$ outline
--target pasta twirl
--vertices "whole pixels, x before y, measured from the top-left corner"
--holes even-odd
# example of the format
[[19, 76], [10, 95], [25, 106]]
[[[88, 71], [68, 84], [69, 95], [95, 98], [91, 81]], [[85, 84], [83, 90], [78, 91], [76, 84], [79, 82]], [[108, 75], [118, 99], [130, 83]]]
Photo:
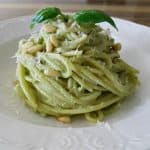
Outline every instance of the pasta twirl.
[[134, 91], [139, 82], [137, 76], [138, 71], [123, 61], [120, 57], [119, 52], [119, 48], [114, 47], [116, 43], [114, 40], [107, 32], [97, 25], [92, 25], [84, 26], [80, 25], [74, 21], [72, 16], [68, 14], [68, 20], [65, 22], [62, 16], [58, 16], [54, 19], [46, 22], [38, 33], [32, 35], [28, 39], [20, 41], [18, 50], [16, 54], [17, 62], [17, 71], [16, 71], [18, 83], [16, 86], [16, 90], [21, 94], [18, 95], [23, 95], [25, 102], [35, 111], [45, 115], [55, 116], [57, 118], [65, 116], [71, 117], [75, 115], [79, 115], [83, 114], [87, 120], [94, 122], [101, 121], [104, 117], [103, 109], [105, 110], [116, 103], [118, 103]]

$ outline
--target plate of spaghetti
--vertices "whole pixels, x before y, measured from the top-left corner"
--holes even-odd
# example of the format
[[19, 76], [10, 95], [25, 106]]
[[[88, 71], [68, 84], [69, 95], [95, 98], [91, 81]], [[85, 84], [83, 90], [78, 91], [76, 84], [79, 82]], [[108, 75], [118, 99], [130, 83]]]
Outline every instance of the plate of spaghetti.
[[[97, 150], [100, 149], [119, 150], [124, 149], [146, 149], [150, 148], [149, 140], [150, 136], [150, 132], [149, 128], [150, 122], [149, 116], [150, 96], [149, 92], [150, 88], [149, 84], [150, 76], [149, 66], [150, 60], [149, 46], [150, 32], [149, 27], [137, 24], [117, 18], [112, 18], [102, 11], [96, 10], [82, 10], [71, 14], [62, 12], [59, 8], [49, 7], [38, 11], [32, 16], [22, 17], [1, 22], [0, 27], [0, 58], [0, 67], [1, 71], [0, 86], [0, 134], [0, 148], [4, 150], [3, 146], [7, 149], [11, 148], [24, 150], [27, 149], [45, 150], [50, 149], [68, 149], [72, 150], [81, 149]], [[15, 139], [12, 135], [16, 134]]]

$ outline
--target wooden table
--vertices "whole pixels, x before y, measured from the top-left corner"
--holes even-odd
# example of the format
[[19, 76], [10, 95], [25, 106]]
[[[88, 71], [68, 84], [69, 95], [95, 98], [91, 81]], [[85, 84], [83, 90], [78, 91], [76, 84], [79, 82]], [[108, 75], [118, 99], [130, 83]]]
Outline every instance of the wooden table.
[[34, 13], [37, 10], [43, 7], [53, 6], [58, 7], [67, 12], [73, 12], [77, 10], [84, 9], [94, 9], [103, 10], [105, 11], [112, 16], [113, 16], [126, 19], [129, 20], [142, 24], [149, 26], [150, 26], [150, 0], [141, 0], [140, 3], [131, 3], [125, 4], [127, 3], [109, 4], [109, 5], [104, 3], [102, 4], [96, 3], [98, 4], [92, 3], [93, 4], [85, 3], [80, 3], [82, 4], [76, 3], [40, 3], [43, 1], [41, 1], [37, 3], [17, 3], [0, 3], [0, 20], [17, 17], [19, 16], [30, 15]]

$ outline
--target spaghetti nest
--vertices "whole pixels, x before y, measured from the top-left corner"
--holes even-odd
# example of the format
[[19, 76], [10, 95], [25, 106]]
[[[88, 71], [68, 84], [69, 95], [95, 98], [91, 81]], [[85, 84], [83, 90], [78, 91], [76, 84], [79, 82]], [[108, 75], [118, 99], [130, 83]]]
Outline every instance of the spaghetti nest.
[[19, 42], [19, 48], [16, 54], [17, 60], [17, 70], [16, 72], [18, 81], [19, 81], [16, 87], [18, 94], [24, 97], [24, 101], [35, 111], [45, 115], [50, 115], [58, 118], [63, 117], [69, 117], [82, 114], [90, 121], [97, 121], [103, 119], [104, 113], [115, 104], [120, 102], [125, 97], [129, 95], [133, 91], [134, 91], [138, 83], [137, 75], [138, 71], [126, 63], [119, 56], [120, 44], [114, 42], [114, 39], [110, 37], [107, 31], [96, 25], [83, 26], [79, 25], [69, 15], [69, 19], [65, 22], [60, 16], [54, 20], [44, 24], [39, 32], [35, 33], [27, 40], [24, 39]]

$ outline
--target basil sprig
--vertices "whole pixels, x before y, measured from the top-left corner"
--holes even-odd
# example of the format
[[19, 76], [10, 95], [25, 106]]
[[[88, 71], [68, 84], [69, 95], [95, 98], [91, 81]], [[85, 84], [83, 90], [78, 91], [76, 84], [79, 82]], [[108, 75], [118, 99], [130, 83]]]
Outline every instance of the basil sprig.
[[30, 28], [32, 29], [36, 24], [41, 23], [47, 20], [55, 18], [57, 15], [61, 15], [62, 14], [59, 8], [51, 7], [47, 7], [49, 8], [44, 8], [36, 12], [33, 18], [32, 19], [32, 23], [31, 21]]
[[108, 15], [102, 11], [96, 10], [82, 10], [77, 12], [73, 15], [74, 21], [75, 19], [77, 23], [83, 25], [87, 25], [94, 24], [102, 22], [107, 22], [111, 25], [118, 30], [116, 25], [112, 18]]
[[[108, 15], [102, 11], [96, 10], [83, 10], [76, 12], [73, 16], [73, 18], [78, 24], [83, 25], [91, 25], [102, 22], [107, 22], [111, 25], [118, 30], [116, 25], [112, 18]], [[61, 13], [60, 9], [59, 8], [51, 7], [47, 7], [49, 8], [44, 8], [36, 12], [33, 18], [32, 17], [32, 21], [30, 25], [31, 30], [36, 24], [41, 23], [50, 19], [54, 19], [56, 16], [60, 15], [65, 19], [63, 20], [67, 21], [67, 16]]]

